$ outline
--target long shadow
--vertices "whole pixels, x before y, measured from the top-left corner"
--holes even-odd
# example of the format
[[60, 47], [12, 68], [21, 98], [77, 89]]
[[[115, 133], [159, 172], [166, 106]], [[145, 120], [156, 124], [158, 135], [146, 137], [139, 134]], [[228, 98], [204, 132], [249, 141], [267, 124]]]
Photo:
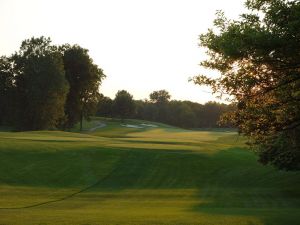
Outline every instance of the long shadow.
[[[201, 143], [184, 142], [165, 141], [153, 141], [137, 140], [121, 140], [124, 142], [131, 143], [142, 144], [140, 143], [145, 144], [162, 144], [173, 145], [177, 145], [194, 146], [199, 147], [203, 146], [203, 142]], [[208, 141], [207, 143], [209, 143]]]

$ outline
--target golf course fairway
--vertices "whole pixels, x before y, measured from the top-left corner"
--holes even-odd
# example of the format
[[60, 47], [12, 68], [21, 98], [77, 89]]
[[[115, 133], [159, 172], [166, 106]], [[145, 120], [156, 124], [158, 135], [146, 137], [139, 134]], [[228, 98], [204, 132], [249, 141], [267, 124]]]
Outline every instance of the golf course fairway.
[[[244, 138], [229, 130], [217, 131], [191, 131], [156, 123], [133, 120], [126, 121], [127, 127], [119, 121], [95, 119], [85, 124], [85, 132], [40, 131], [36, 132], [14, 132], [4, 131], [0, 132], [0, 225], [108, 225], [112, 224], [125, 225], [129, 224], [140, 225], [158, 225], [163, 224], [180, 225], [295, 225], [300, 224], [300, 173], [279, 171], [269, 166], [263, 166], [257, 162], [257, 156], [246, 147]], [[100, 129], [91, 129], [98, 126]]]

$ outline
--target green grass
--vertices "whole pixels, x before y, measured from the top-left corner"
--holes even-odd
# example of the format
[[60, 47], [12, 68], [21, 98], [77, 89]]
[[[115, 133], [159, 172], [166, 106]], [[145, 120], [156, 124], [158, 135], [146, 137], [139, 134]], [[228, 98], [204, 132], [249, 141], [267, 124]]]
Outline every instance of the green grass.
[[[156, 128], [148, 128], [138, 129], [121, 127], [119, 121], [100, 118], [95, 118], [83, 126], [91, 128], [100, 121], [107, 123], [106, 127], [90, 132], [86, 129], [83, 133], [77, 133], [54, 131], [28, 132], [0, 132], [0, 208], [15, 208], [50, 202], [36, 207], [21, 209], [0, 209], [0, 225], [6, 225], [60, 225], [156, 224], [251, 225], [287, 225], [300, 224], [300, 172], [292, 172], [278, 171], [268, 166], [259, 166], [255, 155], [244, 147], [244, 139], [229, 131], [189, 131], [161, 124]], [[143, 121], [127, 120], [128, 124], [141, 124]]]

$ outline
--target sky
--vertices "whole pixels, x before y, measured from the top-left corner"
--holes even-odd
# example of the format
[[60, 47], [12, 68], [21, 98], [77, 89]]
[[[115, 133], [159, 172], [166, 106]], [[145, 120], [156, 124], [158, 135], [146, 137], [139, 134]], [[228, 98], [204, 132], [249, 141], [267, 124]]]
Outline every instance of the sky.
[[127, 90], [137, 99], [149, 98], [149, 94], [154, 91], [164, 89], [170, 92], [172, 99], [183, 100], [188, 100], [201, 103], [217, 100], [210, 92], [209, 88], [196, 85], [188, 81], [190, 77], [200, 74], [215, 76], [218, 74], [214, 71], [210, 71], [200, 67], [199, 63], [206, 58], [205, 49], [199, 48], [199, 36], [213, 26], [216, 10], [223, 10], [228, 18], [235, 19], [244, 11], [244, 0], [0, 0], [0, 55], [10, 55], [19, 49], [22, 40], [33, 37], [45, 36], [51, 38], [54, 44], [76, 44], [88, 49], [90, 55], [98, 66], [102, 68], [107, 77], [103, 82], [100, 88], [100, 92], [107, 96], [113, 98], [118, 90]]

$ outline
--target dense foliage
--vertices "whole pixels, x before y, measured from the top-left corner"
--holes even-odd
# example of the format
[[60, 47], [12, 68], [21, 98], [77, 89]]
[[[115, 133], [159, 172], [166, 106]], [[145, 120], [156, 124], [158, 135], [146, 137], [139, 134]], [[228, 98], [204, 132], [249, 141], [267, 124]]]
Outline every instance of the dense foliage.
[[98, 101], [98, 88], [104, 76], [101, 69], [96, 66], [88, 55], [88, 51], [76, 45], [72, 46], [67, 45], [61, 46], [52, 45], [50, 38], [41, 37], [39, 38], [33, 38], [23, 41], [19, 51], [9, 57], [4, 56], [0, 58], [0, 78], [1, 82], [0, 89], [0, 125], [6, 125], [13, 126], [18, 130], [32, 130], [51, 129], [59, 127], [69, 127], [75, 124], [83, 117], [88, 117], [92, 112], [92, 108], [95, 108]]
[[96, 114], [105, 117], [113, 117], [113, 112], [112, 108], [113, 104], [113, 100], [112, 99], [108, 97], [103, 95], [104, 94], [100, 94], [98, 103], [97, 104], [97, 109]]
[[13, 68], [16, 92], [16, 111], [15, 120], [17, 128], [23, 130], [31, 130], [50, 129], [55, 127], [58, 125], [59, 121], [64, 115], [64, 105], [68, 88], [68, 84], [65, 78], [64, 64], [60, 53], [58, 52], [56, 47], [51, 45], [50, 39], [42, 38], [34, 38], [23, 41], [19, 51], [12, 56]]
[[[170, 100], [171, 96], [166, 90], [153, 91], [149, 96], [150, 100], [135, 100], [134, 102], [135, 108], [132, 107], [133, 102], [132, 97], [128, 92], [120, 91], [113, 100], [108, 97], [101, 95], [97, 108], [97, 112], [96, 115], [106, 117], [132, 118], [166, 123], [172, 125], [185, 128], [213, 128], [220, 127], [218, 122], [222, 114], [231, 110], [233, 110], [234, 106], [224, 104], [215, 102], [208, 102], [203, 105], [198, 103], [187, 101]], [[227, 125], [221, 127], [229, 127]], [[129, 104], [125, 102], [131, 102]], [[129, 110], [130, 106], [132, 110]], [[126, 112], [126, 115], [123, 113]]]
[[119, 91], [118, 91], [115, 97], [112, 107], [114, 114], [115, 115], [120, 118], [121, 118], [123, 122], [125, 118], [129, 118], [134, 113], [135, 109], [135, 103], [131, 94], [125, 90], [121, 90]]
[[214, 22], [215, 28], [200, 36], [200, 44], [208, 49], [209, 59], [200, 64], [206, 68], [219, 70], [221, 74], [220, 78], [214, 79], [201, 75], [194, 78], [196, 84], [212, 86], [213, 92], [226, 93], [232, 96], [238, 109], [224, 117], [224, 121], [229, 121], [239, 128], [240, 132], [250, 137], [250, 142], [256, 149], [260, 157], [260, 161], [265, 164], [272, 164], [281, 169], [300, 169], [300, 60], [300, 1], [274, 0], [270, 1], [264, 0], [247, 0], [245, 4], [250, 13], [240, 15], [240, 20], [234, 21], [227, 20], [221, 11], [217, 13], [217, 18]]
[[66, 78], [70, 84], [70, 88], [65, 106], [65, 110], [67, 118], [65, 125], [70, 128], [74, 126], [80, 120], [80, 129], [82, 129], [82, 122], [83, 118], [89, 119], [89, 115], [94, 114], [100, 95], [98, 91], [101, 81], [105, 76], [102, 70], [95, 64], [88, 54], [88, 50], [84, 49], [77, 45], [71, 46], [67, 45], [63, 47], [63, 55], [64, 65], [66, 73]]
[[0, 124], [5, 125], [6, 125], [12, 122], [11, 120], [11, 116], [10, 116], [13, 112], [13, 103], [10, 101], [13, 99], [14, 93], [14, 77], [12, 72], [11, 59], [8, 58], [4, 56], [0, 57], [0, 104], [1, 102], [0, 109]]

